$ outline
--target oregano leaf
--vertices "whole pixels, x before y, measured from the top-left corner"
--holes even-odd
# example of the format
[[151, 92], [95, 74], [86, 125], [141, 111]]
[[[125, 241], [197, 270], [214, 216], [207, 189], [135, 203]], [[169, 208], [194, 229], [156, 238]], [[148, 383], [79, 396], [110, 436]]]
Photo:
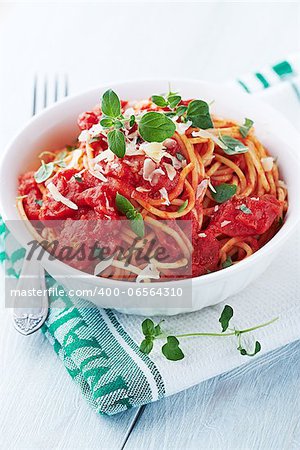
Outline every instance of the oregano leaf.
[[124, 157], [126, 150], [125, 136], [124, 135], [120, 130], [113, 130], [109, 132], [107, 136], [109, 148], [114, 154], [120, 158]]
[[222, 332], [225, 332], [227, 329], [229, 325], [229, 323], [233, 315], [233, 310], [231, 306], [227, 305], [226, 304], [223, 310], [219, 319], [222, 329]]
[[116, 118], [120, 116], [121, 114], [121, 106], [120, 101], [118, 96], [113, 90], [109, 89], [104, 93], [102, 97], [101, 104], [102, 113], [107, 116], [112, 118]]
[[162, 113], [152, 111], [145, 114], [141, 119], [139, 125], [139, 132], [141, 136], [145, 141], [150, 142], [163, 142], [165, 139], [170, 138], [174, 135], [176, 127], [172, 120]]

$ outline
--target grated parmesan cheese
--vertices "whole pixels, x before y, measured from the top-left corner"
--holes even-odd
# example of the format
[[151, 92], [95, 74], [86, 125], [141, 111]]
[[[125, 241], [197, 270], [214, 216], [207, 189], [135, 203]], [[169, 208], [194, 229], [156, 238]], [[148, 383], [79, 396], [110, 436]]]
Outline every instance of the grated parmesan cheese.
[[266, 158], [261, 158], [261, 160], [262, 166], [265, 172], [269, 172], [272, 171], [273, 167], [274, 159], [271, 157], [264, 157]]
[[137, 284], [138, 283], [146, 279], [158, 279], [160, 278], [160, 274], [158, 270], [153, 263], [149, 263], [144, 269], [143, 268], [137, 277], [136, 280]]
[[54, 182], [50, 182], [46, 186], [54, 200], [61, 203], [74, 210], [78, 210], [78, 206], [76, 204], [66, 197], [65, 197], [61, 194], [57, 188], [53, 183]]
[[155, 177], [161, 174], [164, 175], [165, 175], [164, 171], [160, 168], [156, 169], [156, 165], [151, 159], [147, 158], [148, 159], [145, 159], [143, 167], [143, 177], [145, 181], [149, 181], [151, 185], [154, 185], [155, 183]]
[[163, 163], [164, 166], [166, 170], [167, 175], [170, 181], [171, 179], [171, 181], [175, 178], [176, 174], [176, 170], [175, 169], [171, 164], [167, 163]]
[[143, 176], [144, 180], [149, 181], [150, 181], [150, 178], [153, 172], [156, 168], [156, 166], [154, 162], [150, 159], [145, 159], [143, 166]]
[[82, 149], [76, 149], [78, 150], [74, 150], [72, 154], [72, 158], [70, 162], [66, 167], [66, 169], [75, 168], [78, 164], [78, 162], [80, 158], [82, 155]]
[[141, 186], [137, 186], [139, 187], [136, 187], [136, 191], [139, 192], [150, 192], [151, 190], [152, 189], [148, 189]]
[[144, 151], [141, 149], [136, 147], [137, 140], [137, 136], [136, 136], [132, 139], [127, 141], [126, 144], [126, 156], [131, 156], [144, 155]]
[[207, 179], [203, 179], [205, 180], [202, 180], [200, 184], [197, 186], [196, 195], [196, 199], [197, 199], [204, 193], [207, 188], [208, 184], [208, 180]]
[[217, 205], [215, 205], [214, 210], [214, 212], [217, 212], [219, 210], [219, 206]]
[[113, 258], [103, 260], [98, 263], [95, 267], [94, 271], [94, 275], [100, 274], [101, 273], [107, 268], [110, 266], [114, 258], [112, 257]]
[[93, 126], [88, 130], [90, 135], [92, 136], [90, 137], [95, 137], [102, 133], [104, 131], [103, 127], [99, 124], [93, 124], [95, 125], [91, 125]]
[[96, 163], [103, 161], [107, 163], [107, 162], [111, 162], [114, 161], [115, 157], [115, 154], [109, 149], [107, 149], [103, 151], [96, 156], [93, 161]]
[[114, 209], [110, 204], [108, 199], [106, 193], [104, 193], [105, 201], [106, 205], [106, 209], [110, 211], [114, 211]]
[[126, 109], [123, 114], [125, 118], [129, 118], [133, 115], [135, 115], [135, 110], [131, 107], [130, 107]]
[[81, 142], [87, 142], [90, 137], [89, 130], [83, 130], [78, 137], [78, 141]]
[[97, 136], [103, 132], [104, 131], [103, 127], [99, 124], [95, 124], [88, 130], [83, 130], [80, 134], [78, 138], [78, 141], [81, 142], [87, 142], [87, 143], [93, 138]]
[[167, 152], [165, 152], [164, 156], [172, 161], [172, 164], [175, 169], [180, 169], [186, 166], [186, 162], [185, 158], [183, 161], [179, 161], [176, 157], [172, 155]]
[[100, 180], [104, 182], [107, 182], [108, 181], [106, 177], [99, 171], [96, 170], [96, 171], [89, 170], [89, 171], [91, 174], [91, 175]]
[[169, 206], [170, 204], [170, 202], [167, 190], [164, 187], [159, 190], [159, 191], [162, 197], [162, 200], [164, 200], [163, 204]]
[[213, 185], [212, 185], [210, 181], [209, 181], [208, 185], [212, 192], [215, 193], [217, 192]]
[[164, 155], [165, 153], [165, 148], [163, 143], [153, 142], [149, 142], [151, 143], [142, 143], [138, 149], [143, 151], [147, 157], [151, 158], [154, 162], [159, 163]]
[[207, 138], [211, 140], [221, 148], [224, 149], [228, 148], [227, 147], [218, 137], [211, 133], [206, 130], [199, 129], [201, 130], [197, 131], [193, 131], [191, 136], [196, 137]]
[[231, 221], [225, 220], [221, 223], [221, 227], [224, 227], [231, 223]]
[[177, 123], [178, 117], [179, 116], [174, 116], [171, 120], [173, 121], [176, 127], [176, 129], [177, 133], [181, 135], [185, 134], [186, 130], [192, 125], [192, 121], [187, 121], [186, 123], [178, 122]]
[[204, 238], [208, 236], [204, 233], [199, 233], [198, 236], [202, 238]]

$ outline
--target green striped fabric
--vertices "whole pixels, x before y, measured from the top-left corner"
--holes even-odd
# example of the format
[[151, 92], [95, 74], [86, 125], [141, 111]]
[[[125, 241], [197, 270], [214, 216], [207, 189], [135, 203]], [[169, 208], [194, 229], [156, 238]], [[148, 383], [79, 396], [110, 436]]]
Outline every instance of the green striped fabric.
[[[248, 74], [244, 76], [237, 80], [238, 84], [248, 93], [255, 93], [268, 88], [272, 87], [281, 82], [284, 81], [290, 82], [292, 86], [296, 86], [296, 94], [299, 89], [295, 80], [300, 74], [300, 55], [296, 54], [285, 60], [280, 61], [277, 63], [252, 74]], [[295, 90], [295, 87], [292, 88]]]
[[[97, 309], [81, 298], [70, 299], [64, 290], [48, 273], [46, 279], [46, 284], [49, 291], [50, 308], [48, 317], [42, 330], [63, 362], [70, 376], [79, 386], [84, 396], [97, 413], [105, 415], [110, 415], [162, 398], [165, 393], [164, 383], [156, 366], [148, 356], [140, 352], [137, 344], [121, 325], [113, 312], [109, 310]], [[5, 261], [7, 276], [19, 277], [25, 252], [6, 229], [0, 218], [1, 261]], [[56, 293], [62, 291], [64, 295], [58, 297]]]

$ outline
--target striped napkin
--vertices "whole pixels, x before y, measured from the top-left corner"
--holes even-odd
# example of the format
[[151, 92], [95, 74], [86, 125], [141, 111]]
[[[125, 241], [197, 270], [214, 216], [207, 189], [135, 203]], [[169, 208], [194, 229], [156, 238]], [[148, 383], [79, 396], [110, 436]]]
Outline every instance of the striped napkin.
[[[166, 360], [161, 353], [160, 346], [156, 346], [149, 357], [139, 351], [139, 344], [143, 338], [141, 330], [142, 317], [121, 314], [114, 311], [89, 307], [89, 303], [81, 299], [76, 299], [76, 308], [67, 294], [58, 297], [56, 293], [64, 288], [48, 275], [46, 281], [48, 288], [58, 286], [58, 289], [50, 290], [50, 309], [48, 318], [42, 330], [73, 380], [77, 383], [86, 399], [97, 413], [110, 415], [166, 397], [245, 363], [251, 359], [237, 353], [235, 337], [223, 339], [211, 337], [194, 338], [182, 340], [181, 347], [185, 354], [185, 358], [176, 362]], [[266, 328], [256, 331], [255, 336], [262, 344], [262, 354], [300, 338], [299, 322], [300, 318], [300, 280], [296, 275], [300, 268], [300, 229], [286, 246], [284, 257], [277, 260], [265, 274], [247, 289], [227, 301], [234, 309], [234, 327], [247, 328], [278, 316], [280, 320]], [[300, 65], [300, 55], [239, 79], [236, 86], [256, 95], [262, 96], [295, 119], [300, 113], [299, 79]], [[220, 304], [195, 313], [166, 318], [161, 327], [169, 334], [175, 334], [194, 331], [219, 331], [218, 317], [225, 304]], [[4, 223], [0, 221], [0, 240], [7, 243], [0, 251], [0, 261], [5, 261], [8, 276], [18, 277], [25, 253], [5, 227]], [[259, 365], [262, 356], [255, 359]]]

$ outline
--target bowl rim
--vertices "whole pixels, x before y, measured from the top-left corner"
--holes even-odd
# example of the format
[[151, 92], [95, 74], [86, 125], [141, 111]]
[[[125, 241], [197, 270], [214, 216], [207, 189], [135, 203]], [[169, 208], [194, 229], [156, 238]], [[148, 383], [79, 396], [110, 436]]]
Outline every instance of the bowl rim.
[[[282, 227], [272, 238], [272, 239], [257, 251], [243, 260], [227, 268], [210, 273], [195, 277], [177, 280], [143, 283], [141, 285], [151, 286], [153, 288], [174, 286], [179, 284], [192, 283], [198, 286], [208, 283], [212, 283], [234, 275], [254, 264], [256, 261], [268, 256], [285, 242], [295, 229], [300, 220], [300, 202], [299, 207], [288, 211], [288, 216]], [[158, 77], [149, 79], [134, 79], [122, 81], [115, 81], [98, 85], [64, 98], [44, 109], [29, 120], [26, 123], [14, 136], [6, 146], [1, 155], [0, 162], [0, 186], [3, 185], [3, 176], [7, 169], [5, 168], [6, 157], [10, 150], [25, 132], [37, 122], [41, 120], [52, 111], [58, 109], [62, 106], [108, 88], [117, 89], [122, 86], [130, 86], [134, 84], [143, 84], [160, 83], [166, 85], [170, 80], [162, 79]], [[210, 82], [203, 80], [188, 78], [172, 78], [171, 83], [186, 84], [194, 84], [199, 87], [201, 86], [219, 89], [223, 87], [230, 90], [236, 95], [248, 102], [253, 102], [257, 105], [277, 116], [286, 131], [293, 134], [296, 140], [300, 145], [300, 135], [294, 126], [278, 111], [257, 97], [248, 94], [227, 85]], [[64, 269], [64, 277], [67, 271], [68, 276], [84, 279], [88, 279], [91, 283], [103, 286], [104, 283], [110, 286], [124, 283], [127, 287], [134, 286], [136, 287], [140, 285], [134, 281], [114, 280], [100, 277], [80, 271], [59, 260], [55, 260], [50, 262]], [[2, 216], [5, 221], [9, 221], [3, 202], [3, 189], [0, 189], [0, 207]], [[300, 164], [295, 154], [290, 153], [296, 168], [300, 168]], [[298, 183], [300, 189], [300, 177]]]

